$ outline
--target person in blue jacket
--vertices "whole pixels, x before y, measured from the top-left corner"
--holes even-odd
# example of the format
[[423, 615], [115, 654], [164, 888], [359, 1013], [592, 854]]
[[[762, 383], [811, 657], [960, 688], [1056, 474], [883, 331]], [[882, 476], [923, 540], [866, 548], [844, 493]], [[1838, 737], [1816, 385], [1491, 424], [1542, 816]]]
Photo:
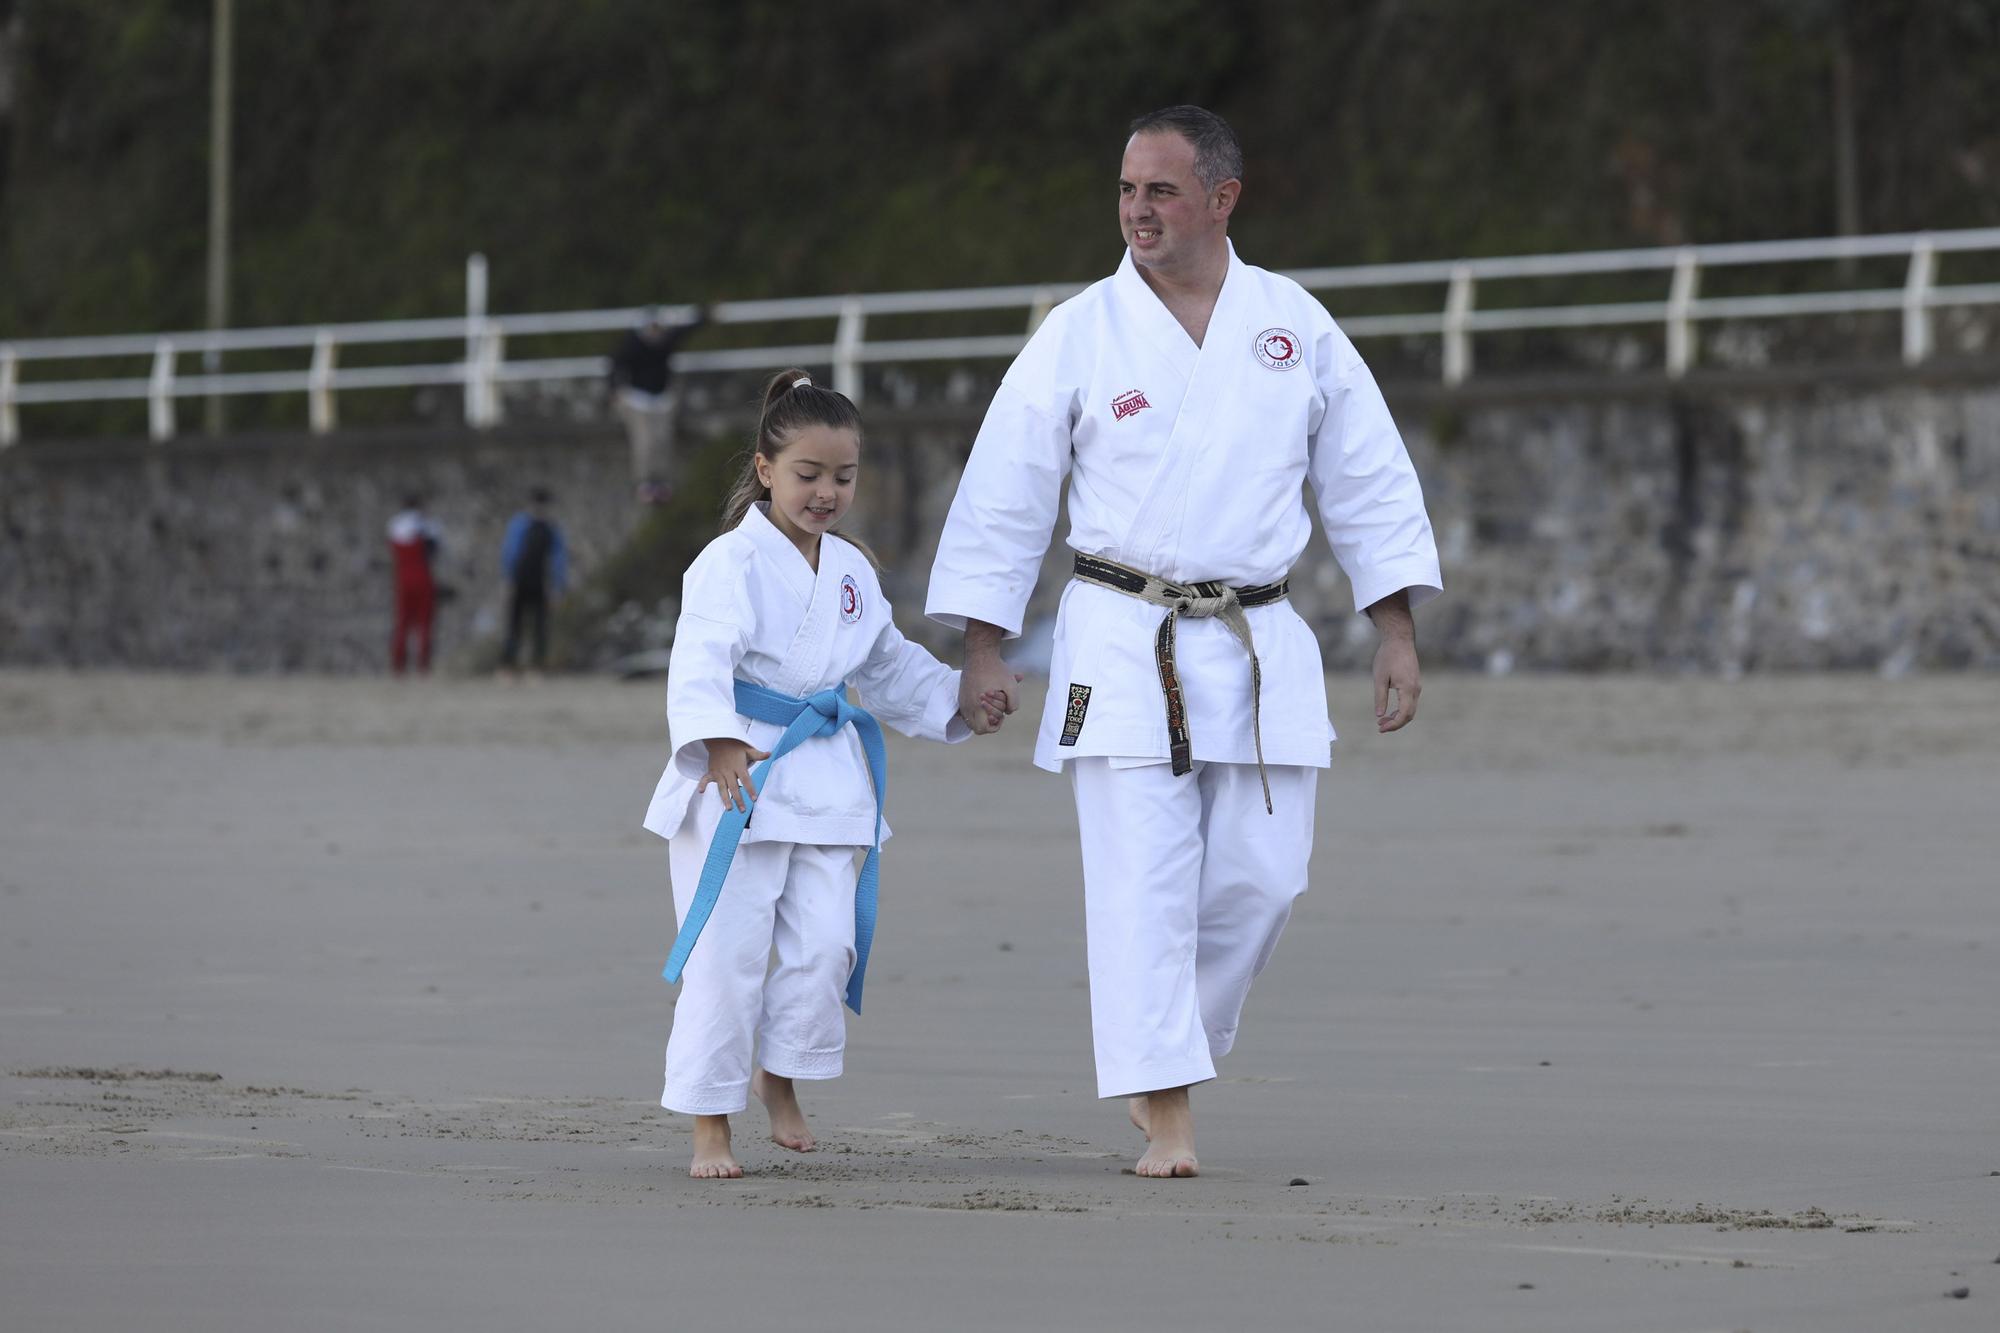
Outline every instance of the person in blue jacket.
[[501, 656], [502, 672], [513, 673], [517, 663], [524, 619], [529, 621], [532, 634], [532, 666], [537, 672], [546, 664], [549, 602], [564, 590], [567, 580], [567, 551], [562, 531], [550, 515], [551, 493], [540, 486], [530, 493], [528, 508], [512, 516], [503, 539], [501, 564], [510, 589], [507, 628]]

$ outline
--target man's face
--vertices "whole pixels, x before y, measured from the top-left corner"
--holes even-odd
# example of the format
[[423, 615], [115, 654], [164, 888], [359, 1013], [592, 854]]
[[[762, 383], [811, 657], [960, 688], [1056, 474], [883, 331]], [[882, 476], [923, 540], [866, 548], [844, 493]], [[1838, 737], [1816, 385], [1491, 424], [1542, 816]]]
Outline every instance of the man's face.
[[1207, 254], [1225, 228], [1228, 213], [1202, 185], [1194, 170], [1195, 149], [1177, 133], [1141, 133], [1130, 138], [1122, 161], [1119, 185], [1121, 231], [1136, 263], [1150, 268], [1170, 270]]

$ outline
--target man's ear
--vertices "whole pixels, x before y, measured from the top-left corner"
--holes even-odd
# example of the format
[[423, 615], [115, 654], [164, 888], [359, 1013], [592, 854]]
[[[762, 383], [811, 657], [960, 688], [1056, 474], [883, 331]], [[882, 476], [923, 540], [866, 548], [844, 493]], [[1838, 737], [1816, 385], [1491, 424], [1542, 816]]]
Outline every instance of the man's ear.
[[1232, 214], [1241, 193], [1241, 181], [1234, 179], [1223, 181], [1214, 191], [1213, 206], [1221, 219], [1227, 220]]

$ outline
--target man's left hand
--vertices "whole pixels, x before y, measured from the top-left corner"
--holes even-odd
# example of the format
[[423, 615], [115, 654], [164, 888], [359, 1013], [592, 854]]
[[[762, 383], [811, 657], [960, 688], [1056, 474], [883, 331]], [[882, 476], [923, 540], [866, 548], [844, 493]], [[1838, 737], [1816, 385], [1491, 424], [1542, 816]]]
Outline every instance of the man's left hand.
[[[1414, 623], [1406, 590], [1397, 592], [1368, 608], [1368, 613], [1381, 635], [1373, 667], [1376, 715], [1379, 734], [1397, 731], [1414, 719], [1421, 690], [1419, 663], [1414, 641]], [[1390, 710], [1391, 691], [1396, 695], [1396, 707]]]
[[[1374, 685], [1378, 732], [1387, 733], [1400, 729], [1415, 718], [1420, 691], [1419, 664], [1414, 641], [1402, 638], [1385, 638], [1379, 645], [1374, 661]], [[1392, 690], [1396, 696], [1396, 708], [1391, 712], [1389, 701]]]

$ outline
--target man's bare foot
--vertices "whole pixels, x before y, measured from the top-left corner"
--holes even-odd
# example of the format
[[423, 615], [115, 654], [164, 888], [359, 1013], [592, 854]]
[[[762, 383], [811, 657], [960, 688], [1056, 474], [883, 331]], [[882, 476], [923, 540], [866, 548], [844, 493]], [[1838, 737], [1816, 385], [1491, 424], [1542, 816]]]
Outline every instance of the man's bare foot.
[[1145, 1100], [1149, 1149], [1136, 1163], [1135, 1174], [1155, 1178], [1194, 1177], [1200, 1173], [1194, 1150], [1194, 1127], [1187, 1087], [1152, 1092]]
[[764, 1105], [769, 1115], [772, 1141], [782, 1147], [799, 1152], [815, 1151], [816, 1142], [796, 1098], [793, 1080], [787, 1077], [775, 1076], [759, 1068], [753, 1075], [751, 1091]]
[[1150, 1125], [1149, 1098], [1142, 1095], [1128, 1098], [1128, 1115], [1132, 1124], [1150, 1140], [1151, 1136]]
[[734, 1179], [743, 1176], [742, 1168], [731, 1152], [730, 1126], [726, 1115], [696, 1115], [694, 1126], [694, 1154], [689, 1173], [691, 1177], [699, 1179]]

